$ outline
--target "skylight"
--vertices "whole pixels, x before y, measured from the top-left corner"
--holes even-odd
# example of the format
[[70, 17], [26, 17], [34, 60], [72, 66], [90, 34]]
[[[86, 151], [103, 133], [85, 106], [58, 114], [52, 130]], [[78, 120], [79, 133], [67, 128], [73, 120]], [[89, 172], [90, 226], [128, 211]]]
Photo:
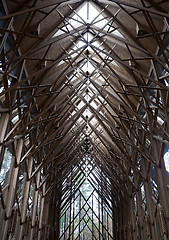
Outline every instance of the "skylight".
[[[94, 126], [97, 124], [97, 120], [91, 110], [90, 106], [95, 109], [99, 107], [94, 100], [94, 94], [99, 95], [97, 88], [92, 84], [95, 82], [100, 85], [105, 84], [104, 76], [101, 76], [99, 69], [105, 66], [103, 59], [117, 66], [118, 66], [111, 56], [111, 49], [108, 53], [104, 46], [104, 35], [105, 32], [115, 34], [119, 36], [121, 35], [118, 31], [118, 29], [114, 26], [114, 22], [113, 18], [108, 17], [104, 12], [107, 6], [101, 11], [97, 10], [92, 3], [86, 1], [84, 5], [80, 9], [76, 11], [69, 4], [69, 8], [73, 10], [73, 15], [64, 19], [64, 23], [54, 35], [53, 37], [57, 36], [61, 34], [70, 33], [70, 35], [75, 34], [72, 40], [72, 45], [68, 52], [65, 61], [69, 58], [73, 63], [73, 58], [77, 57], [78, 54], [81, 53], [79, 57], [75, 60], [74, 65], [78, 74], [79, 81], [83, 82], [82, 83], [82, 90], [77, 99], [78, 103], [76, 106], [78, 108], [70, 115], [73, 115], [79, 110], [86, 105], [86, 107], [82, 115], [77, 121], [78, 125], [82, 121], [86, 121], [86, 115], [90, 120], [90, 124]], [[74, 85], [73, 81], [71, 79], [71, 84]], [[88, 89], [88, 93], [86, 95], [86, 89]], [[98, 32], [94, 30], [95, 29], [99, 29]], [[103, 37], [103, 38], [98, 38], [99, 36]], [[92, 95], [89, 94], [91, 91]], [[103, 30], [103, 34], [101, 33]], [[75, 33], [72, 32], [75, 31]]]
[[[99, 12], [90, 2], [86, 2], [78, 11], [74, 11], [73, 14], [74, 15], [70, 17], [70, 16], [65, 19], [64, 22], [63, 26], [59, 27], [59, 28], [55, 34], [51, 37], [55, 37], [60, 35], [64, 33], [69, 33], [70, 31], [86, 25], [87, 24], [91, 25], [108, 32], [116, 35], [123, 38], [122, 34], [118, 31], [118, 29], [113, 26], [113, 22], [114, 20], [107, 17], [103, 16], [102, 12]], [[70, 8], [72, 9], [73, 8], [69, 5]]]
[[89, 71], [87, 72], [92, 73], [95, 69], [92, 64], [88, 61], [82, 68], [82, 69], [84, 72]]

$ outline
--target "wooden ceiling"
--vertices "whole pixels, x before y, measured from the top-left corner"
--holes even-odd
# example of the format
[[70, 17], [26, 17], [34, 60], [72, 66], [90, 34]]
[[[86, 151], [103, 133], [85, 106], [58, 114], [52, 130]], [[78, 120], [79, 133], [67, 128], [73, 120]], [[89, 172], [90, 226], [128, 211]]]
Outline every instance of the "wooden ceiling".
[[[72, 167], [78, 165], [86, 153], [85, 149], [86, 140], [90, 145], [87, 152], [93, 160], [94, 167], [102, 170], [110, 180], [112, 193], [123, 198], [125, 193], [131, 193], [133, 186], [132, 173], [134, 169], [138, 174], [138, 179], [147, 177], [148, 171], [143, 174], [138, 158], [147, 163], [147, 170], [151, 164], [158, 165], [152, 157], [152, 149], [158, 145], [160, 157], [163, 151], [164, 143], [168, 143], [169, 138], [168, 129], [168, 109], [169, 105], [168, 88], [168, 59], [169, 49], [164, 45], [168, 38], [169, 26], [168, 28], [169, 8], [168, 1], [117, 0], [111, 1], [100, 0], [86, 1], [72, 0], [68, 1], [52, 0], [16, 1], [6, 0], [6, 7], [7, 15], [0, 17], [1, 45], [0, 43], [1, 59], [0, 113], [8, 112], [10, 121], [8, 128], [8, 133], [3, 140], [3, 144], [7, 145], [14, 143], [16, 139], [24, 139], [24, 150], [19, 165], [27, 165], [28, 159], [33, 158], [33, 172], [29, 174], [30, 180], [40, 173], [41, 177], [40, 186], [47, 181], [48, 187], [46, 193], [51, 191], [67, 177]], [[97, 12], [96, 17], [92, 16], [93, 9]], [[74, 181], [78, 173], [75, 168], [74, 173]], [[56, 176], [55, 180], [51, 178], [52, 173]]]

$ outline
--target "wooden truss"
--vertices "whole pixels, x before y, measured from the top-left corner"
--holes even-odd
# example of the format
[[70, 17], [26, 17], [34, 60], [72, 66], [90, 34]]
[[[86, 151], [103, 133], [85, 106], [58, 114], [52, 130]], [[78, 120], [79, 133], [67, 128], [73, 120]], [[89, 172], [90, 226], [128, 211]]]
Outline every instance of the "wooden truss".
[[[0, 236], [2, 240], [11, 239], [22, 240], [86, 239], [88, 233], [91, 239], [135, 239], [169, 239], [169, 172], [164, 157], [169, 147], [169, 4], [167, 0], [134, 1], [126, 0], [63, 0], [43, 0], [17, 1], [1, 0], [0, 5], [0, 217], [1, 221]], [[89, 184], [90, 190], [88, 196], [85, 190]]]

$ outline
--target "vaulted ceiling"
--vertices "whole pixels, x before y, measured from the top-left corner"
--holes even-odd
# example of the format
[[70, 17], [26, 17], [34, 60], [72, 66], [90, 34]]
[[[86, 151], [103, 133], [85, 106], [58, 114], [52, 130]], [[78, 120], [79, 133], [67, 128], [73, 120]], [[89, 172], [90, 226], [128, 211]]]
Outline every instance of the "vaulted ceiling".
[[[77, 183], [78, 174], [89, 174], [93, 169], [96, 185], [101, 183], [100, 169], [104, 172], [104, 179], [109, 178], [109, 187], [105, 193], [105, 197], [124, 198], [126, 193], [130, 194], [133, 189], [133, 170], [138, 173], [138, 178], [146, 178], [148, 173], [143, 174], [140, 170], [141, 162], [145, 161], [148, 167], [158, 164], [154, 161], [152, 150], [157, 143], [162, 144], [158, 155], [162, 154], [163, 144], [168, 142], [169, 136], [167, 130], [169, 100], [168, 95], [168, 57], [169, 51], [164, 44], [168, 39], [168, 25], [167, 21], [169, 6], [168, 1], [160, 1], [156, 0], [146, 1], [139, 0], [135, 1], [120, 0], [108, 1], [103, 0], [83, 1], [75, 0], [65, 1], [55, 0], [13, 1], [7, 0], [6, 7], [8, 14], [0, 17], [1, 45], [1, 64], [0, 108], [1, 112], [10, 112], [10, 124], [8, 133], [4, 140], [6, 146], [17, 139], [24, 139], [24, 152], [20, 161], [20, 165], [27, 163], [28, 159], [33, 158], [33, 171], [29, 178], [33, 178], [40, 172], [42, 185], [46, 180], [48, 188], [47, 192], [51, 192], [67, 178], [73, 167], [75, 192], [82, 182]], [[85, 170], [85, 156], [89, 156], [90, 168]], [[63, 189], [64, 193], [70, 189], [66, 185]], [[6, 41], [5, 49], [2, 47]], [[54, 178], [50, 177], [54, 174]]]

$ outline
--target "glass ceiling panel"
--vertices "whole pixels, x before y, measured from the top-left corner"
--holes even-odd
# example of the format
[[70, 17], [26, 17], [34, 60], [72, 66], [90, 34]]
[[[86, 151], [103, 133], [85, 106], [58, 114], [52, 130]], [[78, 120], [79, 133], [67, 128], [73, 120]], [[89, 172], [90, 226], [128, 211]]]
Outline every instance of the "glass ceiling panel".
[[[86, 2], [78, 11], [74, 11], [74, 13], [72, 17], [69, 17], [65, 19], [65, 23], [62, 27], [61, 25], [60, 27], [52, 37], [52, 38], [60, 35], [65, 33], [69, 33], [71, 30], [79, 28], [85, 25], [85, 24], [89, 24], [110, 33], [112, 33], [120, 37], [124, 38], [122, 34], [119, 32], [117, 28], [113, 26], [113, 19], [108, 19], [110, 18], [106, 17], [103, 15], [104, 11], [103, 12], [99, 12], [90, 2]], [[73, 8], [71, 7], [70, 7], [71, 9]]]

